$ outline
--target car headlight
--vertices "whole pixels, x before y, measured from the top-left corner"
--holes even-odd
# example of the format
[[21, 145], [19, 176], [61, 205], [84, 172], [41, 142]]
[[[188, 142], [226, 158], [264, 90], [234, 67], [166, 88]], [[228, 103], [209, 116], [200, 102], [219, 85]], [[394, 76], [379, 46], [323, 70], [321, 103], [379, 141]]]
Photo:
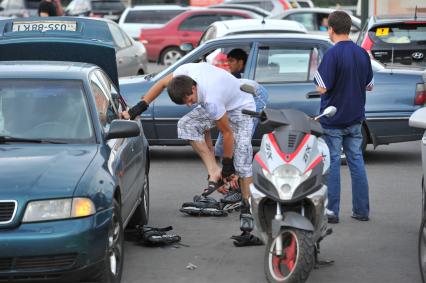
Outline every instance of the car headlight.
[[34, 222], [55, 220], [75, 218], [88, 216], [93, 215], [96, 211], [95, 206], [91, 200], [87, 198], [69, 198], [65, 199], [55, 199], [49, 200], [33, 201], [28, 204], [23, 218], [23, 222]]
[[309, 176], [301, 173], [299, 169], [292, 165], [286, 164], [278, 167], [271, 173], [265, 170], [262, 171], [266, 177], [277, 189], [280, 198], [284, 200], [288, 200], [292, 198], [294, 192], [298, 185], [304, 181]]

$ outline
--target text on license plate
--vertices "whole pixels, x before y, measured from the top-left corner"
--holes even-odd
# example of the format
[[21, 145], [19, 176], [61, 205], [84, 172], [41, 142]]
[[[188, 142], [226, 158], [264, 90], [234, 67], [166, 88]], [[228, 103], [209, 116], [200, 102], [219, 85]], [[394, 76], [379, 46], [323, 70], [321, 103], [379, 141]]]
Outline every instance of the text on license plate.
[[74, 21], [48, 21], [44, 22], [32, 21], [30, 22], [14, 22], [13, 24], [12, 31], [14, 32], [37, 31], [76, 31], [76, 22]]

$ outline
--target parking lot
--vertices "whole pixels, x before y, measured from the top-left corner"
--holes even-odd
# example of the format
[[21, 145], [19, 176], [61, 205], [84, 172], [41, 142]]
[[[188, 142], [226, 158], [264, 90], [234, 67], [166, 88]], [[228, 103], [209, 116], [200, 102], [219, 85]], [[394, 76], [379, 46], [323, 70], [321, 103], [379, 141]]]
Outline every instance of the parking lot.
[[[382, 282], [396, 283], [405, 282], [421, 282], [417, 260], [417, 236], [420, 223], [421, 201], [420, 185], [421, 169], [420, 142], [411, 142], [378, 147], [374, 152], [369, 148], [366, 158], [367, 171], [370, 184], [371, 221], [367, 222], [359, 222], [350, 218], [351, 202], [350, 180], [347, 166], [342, 166], [342, 205], [341, 220], [339, 224], [333, 225], [334, 233], [322, 242], [320, 258], [335, 260], [335, 264], [312, 272], [308, 282], [324, 283], [328, 282], [363, 283]], [[263, 271], [263, 260], [264, 246], [256, 247], [235, 248], [229, 238], [232, 234], [238, 234], [238, 212], [222, 218], [203, 217], [199, 218], [185, 216], [178, 211], [182, 202], [191, 200], [194, 194], [198, 193], [205, 184], [205, 172], [199, 159], [190, 147], [151, 147], [152, 162], [150, 175], [151, 199], [150, 225], [158, 227], [172, 225], [176, 233], [182, 236], [181, 245], [166, 247], [149, 248], [137, 244], [132, 234], [127, 235], [123, 283], [142, 282], [206, 282], [247, 282], [254, 283], [265, 282]], [[191, 263], [197, 267], [193, 271], [186, 267]]]

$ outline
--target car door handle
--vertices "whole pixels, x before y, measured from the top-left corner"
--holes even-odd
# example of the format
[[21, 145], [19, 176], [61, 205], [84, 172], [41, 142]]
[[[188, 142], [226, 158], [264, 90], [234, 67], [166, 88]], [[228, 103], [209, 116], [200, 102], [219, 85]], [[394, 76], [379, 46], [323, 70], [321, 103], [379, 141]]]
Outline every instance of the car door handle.
[[316, 91], [310, 91], [312, 92], [308, 92], [306, 95], [306, 97], [307, 99], [320, 98], [321, 95], [320, 92]]
[[124, 61], [121, 59], [119, 59], [118, 62], [120, 64]]

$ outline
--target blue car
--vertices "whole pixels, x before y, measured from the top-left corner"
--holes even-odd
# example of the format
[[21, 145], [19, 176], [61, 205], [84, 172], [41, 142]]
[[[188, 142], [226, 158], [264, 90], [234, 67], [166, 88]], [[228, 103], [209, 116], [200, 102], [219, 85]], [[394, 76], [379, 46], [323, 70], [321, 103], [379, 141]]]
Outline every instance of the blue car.
[[[120, 282], [123, 269], [124, 243], [124, 227], [147, 223], [149, 211], [149, 149], [141, 124], [136, 121], [119, 120], [118, 113], [127, 107], [118, 89], [115, 50], [111, 44], [82, 37], [78, 32], [83, 24], [86, 31], [92, 29], [91, 22], [62, 18], [58, 20], [32, 19], [29, 25], [28, 20], [18, 19], [0, 23], [3, 36], [0, 40], [0, 265], [0, 282], [19, 280], [42, 282]], [[61, 37], [61, 33], [67, 33], [73, 37]], [[54, 31], [56, 27], [63, 27], [62, 31]], [[32, 29], [23, 31], [24, 35], [20, 37], [21, 29]], [[29, 36], [32, 31], [36, 36]]]
[[[183, 64], [193, 62], [210, 62], [214, 64], [220, 63], [216, 58], [222, 58], [221, 54], [227, 54], [231, 49], [240, 48], [246, 51], [248, 55], [248, 60], [245, 67], [243, 78], [252, 79], [265, 86], [269, 94], [269, 107], [278, 109], [285, 108], [297, 109], [313, 116], [319, 113], [320, 101], [320, 96], [313, 83], [313, 76], [324, 54], [332, 44], [326, 37], [306, 34], [268, 35], [248, 34], [246, 35], [230, 36], [209, 41], [193, 50], [175, 64], [159, 73], [142, 77], [126, 78], [120, 80], [120, 86], [124, 97], [131, 106], [137, 103], [142, 95], [156, 82]], [[375, 81], [374, 91], [367, 93], [366, 120], [363, 126], [364, 150], [368, 142], [377, 147], [377, 145], [421, 139], [422, 131], [408, 127], [408, 119], [413, 111], [423, 106], [426, 98], [425, 88], [426, 72], [417, 70], [387, 69], [377, 62], [372, 61]], [[175, 105], [164, 91], [152, 104], [148, 110], [141, 115], [147, 139], [151, 145], [175, 145], [186, 144], [186, 142], [178, 139], [176, 127], [178, 119], [189, 111], [188, 107]], [[254, 137], [254, 144], [259, 144], [263, 130], [259, 127]]]

